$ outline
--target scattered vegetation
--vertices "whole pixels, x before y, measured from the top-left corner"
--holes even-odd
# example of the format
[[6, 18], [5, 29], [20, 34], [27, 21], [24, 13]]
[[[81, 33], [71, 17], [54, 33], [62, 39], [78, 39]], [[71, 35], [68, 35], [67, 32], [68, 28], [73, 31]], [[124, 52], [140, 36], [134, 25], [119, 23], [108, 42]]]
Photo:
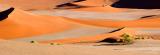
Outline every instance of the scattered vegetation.
[[136, 35], [135, 38], [135, 40], [140, 40], [147, 39], [151, 39], [151, 36], [145, 35]]
[[133, 36], [130, 35], [125, 33], [126, 34], [124, 34], [120, 37], [122, 37], [122, 43], [127, 44], [132, 44], [134, 40]]
[[50, 43], [50, 45], [60, 45], [62, 44], [56, 43]]
[[36, 41], [30, 41], [30, 43], [36, 43]]

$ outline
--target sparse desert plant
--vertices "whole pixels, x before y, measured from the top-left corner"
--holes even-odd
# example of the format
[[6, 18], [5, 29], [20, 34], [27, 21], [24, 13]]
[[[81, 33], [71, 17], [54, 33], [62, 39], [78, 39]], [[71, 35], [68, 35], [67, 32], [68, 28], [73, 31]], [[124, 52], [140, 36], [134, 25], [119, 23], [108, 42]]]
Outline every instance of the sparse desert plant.
[[50, 43], [50, 45], [60, 45], [62, 44], [56, 43]]
[[54, 43], [50, 43], [50, 45], [54, 45]]
[[136, 40], [140, 40], [141, 38], [141, 36], [137, 35], [136, 35], [134, 39]]
[[36, 43], [36, 41], [30, 41], [30, 43]]
[[134, 40], [133, 36], [130, 35], [125, 33], [126, 34], [124, 34], [120, 37], [122, 37], [122, 42], [125, 44], [132, 44]]
[[141, 40], [142, 38], [142, 40], [146, 38], [142, 37]]

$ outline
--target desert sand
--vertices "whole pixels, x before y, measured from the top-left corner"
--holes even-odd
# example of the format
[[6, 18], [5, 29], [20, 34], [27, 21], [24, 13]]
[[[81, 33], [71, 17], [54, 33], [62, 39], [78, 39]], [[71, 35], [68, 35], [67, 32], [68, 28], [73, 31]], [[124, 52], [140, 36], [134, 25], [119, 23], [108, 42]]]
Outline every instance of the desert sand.
[[80, 44], [79, 46], [79, 44], [63, 45], [57, 45], [41, 44], [33, 44], [20, 42], [10, 41], [0, 41], [1, 45], [0, 43], [0, 50], [1, 48], [0, 54], [3, 55], [56, 55], [54, 54], [59, 55], [105, 55], [110, 54], [115, 55], [119, 54], [126, 55], [145, 55], [143, 54], [148, 55], [159, 55], [160, 53], [159, 54], [160, 49], [159, 51], [160, 45], [158, 44], [160, 44], [159, 40], [140, 40], [135, 42], [138, 42], [132, 45], [118, 46], [120, 45], [114, 46], [109, 45], [108, 47], [107, 43], [95, 44], [84, 45]]
[[87, 20], [83, 19], [66, 19], [69, 20], [73, 20], [73, 21], [82, 23], [87, 24], [99, 26], [108, 27], [133, 27], [137, 28], [135, 27], [144, 28], [159, 28], [160, 26], [159, 27], [160, 23], [159, 21], [160, 19], [158, 18], [153, 18], [147, 19], [148, 18], [144, 19], [143, 19], [131, 21], [119, 21], [107, 20], [103, 20], [95, 19], [89, 20], [85, 19]]
[[[6, 10], [11, 7], [14, 7], [15, 9], [12, 13], [7, 16], [9, 17], [1, 21], [0, 22], [0, 50], [0, 55], [118, 55], [116, 54], [123, 55], [159, 55], [160, 41], [159, 37], [160, 31], [160, 22], [159, 9], [137, 9], [125, 8], [125, 9], [113, 7], [109, 6], [118, 0], [88, 0], [75, 3], [74, 0], [33, 0], [35, 1], [27, 0], [4, 0], [0, 2], [0, 3], [4, 5], [0, 5], [0, 11], [2, 11]], [[120, 42], [115, 43], [101, 42], [101, 41], [109, 39], [119, 40], [123, 38], [121, 36], [126, 33], [130, 35], [132, 37], [139, 37], [140, 39], [141, 40], [136, 40], [131, 44], [126, 45], [116, 44]], [[74, 4], [78, 6], [82, 6], [83, 7], [79, 7], [70, 9], [53, 9], [57, 7], [57, 5], [62, 5], [66, 3], [69, 3]], [[67, 6], [70, 7], [72, 6]]]
[[27, 36], [31, 36], [40, 34], [53, 33], [62, 31], [67, 30], [68, 30], [74, 27], [74, 25], [70, 25], [72, 24], [66, 21], [61, 17], [56, 17], [46, 16], [42, 16], [36, 15], [23, 11], [19, 9], [15, 9], [9, 16], [6, 20], [1, 21], [0, 24], [1, 27], [0, 27], [2, 30], [0, 31], [1, 39], [10, 39], [17, 38], [21, 38], [25, 36], [25, 37]]

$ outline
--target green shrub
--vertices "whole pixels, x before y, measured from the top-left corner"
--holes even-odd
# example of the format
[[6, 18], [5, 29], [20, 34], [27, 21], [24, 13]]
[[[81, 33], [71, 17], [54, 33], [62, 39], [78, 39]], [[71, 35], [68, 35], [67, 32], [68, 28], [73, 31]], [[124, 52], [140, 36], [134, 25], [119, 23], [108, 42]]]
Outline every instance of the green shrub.
[[131, 35], [124, 33], [126, 34], [124, 34], [120, 37], [122, 37], [122, 42], [125, 44], [132, 44], [134, 39]]

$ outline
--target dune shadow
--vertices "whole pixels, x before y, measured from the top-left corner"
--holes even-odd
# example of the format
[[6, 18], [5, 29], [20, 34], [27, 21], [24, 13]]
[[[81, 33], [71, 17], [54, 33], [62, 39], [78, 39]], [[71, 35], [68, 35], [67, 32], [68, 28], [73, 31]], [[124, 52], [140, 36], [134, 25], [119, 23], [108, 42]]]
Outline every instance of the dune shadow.
[[57, 5], [56, 8], [53, 9], [73, 9], [84, 8], [88, 8], [93, 6], [85, 6], [76, 4], [68, 3], [64, 3], [66, 4]]
[[112, 7], [123, 8], [130, 8], [143, 9], [160, 9], [160, 2], [159, 4], [160, 0], [120, 0], [111, 5]]
[[12, 7], [4, 11], [1, 11], [0, 14], [0, 21], [5, 20], [7, 17], [8, 19], [9, 14], [15, 9]]
[[[107, 45], [117, 45], [113, 43], [120, 43], [122, 41], [117, 41], [117, 39], [113, 38], [107, 38], [98, 42], [102, 42], [111, 43]], [[110, 32], [107, 33], [112, 33], [123, 30], [125, 27], [124, 27], [117, 29]], [[114, 36], [113, 35], [113, 37], [114, 37]]]
[[110, 32], [107, 33], [113, 33], [121, 30], [125, 28], [126, 27], [122, 27], [122, 28], [117, 29]]
[[157, 16], [158, 15], [150, 15], [141, 17], [139, 18], [144, 19]]
[[95, 46], [117, 46], [124, 45], [126, 44], [120, 43], [104, 43], [106, 44], [94, 45]]

